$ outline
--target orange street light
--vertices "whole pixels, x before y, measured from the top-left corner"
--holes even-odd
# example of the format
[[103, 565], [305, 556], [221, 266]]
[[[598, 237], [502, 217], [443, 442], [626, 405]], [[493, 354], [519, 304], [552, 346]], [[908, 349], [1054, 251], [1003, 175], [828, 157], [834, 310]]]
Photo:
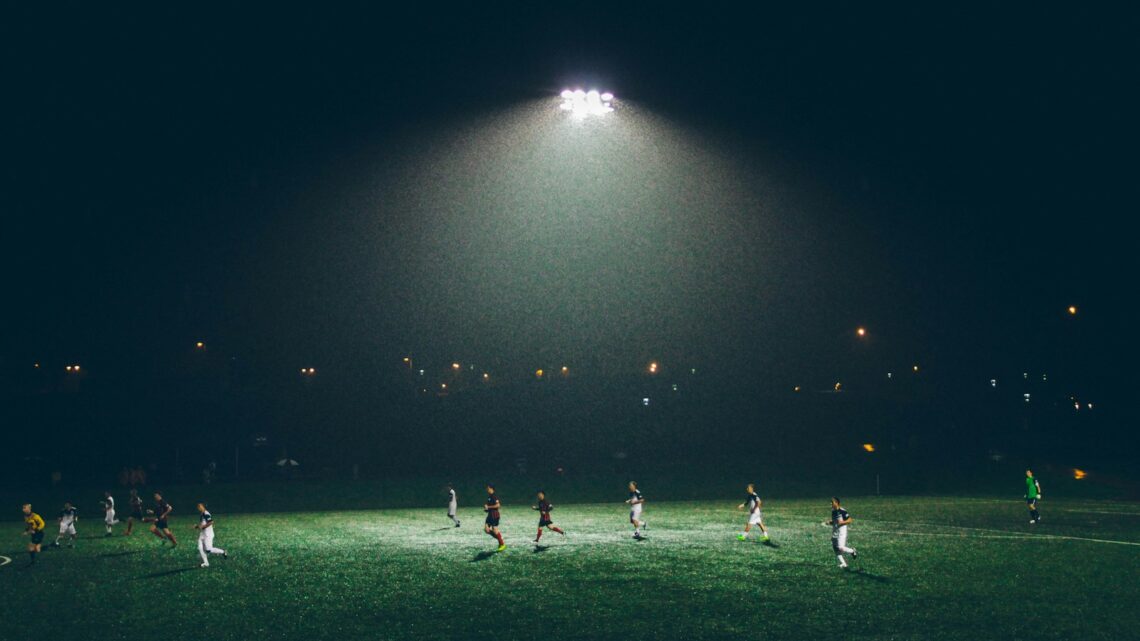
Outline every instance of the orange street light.
[[868, 443], [863, 443], [862, 447], [866, 452], [871, 453], [875, 452], [876, 450], [874, 444]]
[[1068, 313], [1071, 315], [1076, 315], [1079, 309], [1075, 306], [1071, 305], [1068, 308]]
[[866, 329], [864, 327], [861, 327], [857, 328], [856, 333], [859, 337], [865, 337], [867, 333]]

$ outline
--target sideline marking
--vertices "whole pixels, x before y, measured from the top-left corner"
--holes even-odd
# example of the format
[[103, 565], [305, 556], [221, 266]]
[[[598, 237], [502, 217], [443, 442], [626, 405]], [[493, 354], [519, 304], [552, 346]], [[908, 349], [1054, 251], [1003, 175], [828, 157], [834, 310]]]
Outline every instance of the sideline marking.
[[2, 567], [10, 563], [11, 559], [8, 557], [4, 556], [0, 556], [0, 567]]

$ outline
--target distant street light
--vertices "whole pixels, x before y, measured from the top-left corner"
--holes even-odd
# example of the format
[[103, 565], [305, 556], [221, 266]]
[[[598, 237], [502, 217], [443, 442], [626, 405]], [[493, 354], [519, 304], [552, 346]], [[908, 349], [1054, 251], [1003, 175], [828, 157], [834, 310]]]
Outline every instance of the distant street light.
[[80, 371], [80, 367], [77, 363], [73, 365], [69, 365], [65, 366], [65, 371], [73, 373], [77, 373]]
[[314, 376], [316, 371], [315, 368], [310, 367], [306, 368], [300, 368], [300, 372], [302, 376], [310, 377]]
[[656, 374], [658, 370], [658, 362], [654, 361], [648, 364], [648, 372], [651, 374]]
[[862, 447], [867, 453], [872, 453], [876, 451], [874, 444], [868, 443], [864, 443], [863, 445], [862, 443]]
[[856, 333], [859, 337], [865, 337], [867, 333], [866, 329], [864, 327], [861, 327], [857, 328]]
[[1068, 307], [1068, 313], [1071, 315], [1076, 315], [1078, 311], [1077, 307], [1072, 305]]
[[537, 369], [535, 373], [536, 378], [541, 379], [544, 375], [544, 370], [542, 369]]
[[199, 350], [203, 350], [205, 346], [203, 341], [199, 341], [195, 343], [195, 348]]

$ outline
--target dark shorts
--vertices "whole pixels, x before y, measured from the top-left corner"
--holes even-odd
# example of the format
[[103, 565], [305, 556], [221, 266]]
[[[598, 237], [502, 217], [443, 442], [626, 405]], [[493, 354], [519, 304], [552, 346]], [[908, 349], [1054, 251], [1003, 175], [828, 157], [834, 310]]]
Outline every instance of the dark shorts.
[[141, 521], [144, 518], [141, 510], [131, 510], [130, 517]]
[[42, 530], [31, 533], [31, 543], [37, 545], [42, 543], [44, 539], [44, 532]]
[[1027, 505], [1031, 507], [1036, 507], [1037, 499], [1035, 498], [1027, 498], [1026, 501]]
[[488, 514], [485, 520], [485, 524], [492, 527], [499, 527], [500, 518], [497, 516], [493, 516]]
[[548, 526], [553, 525], [553, 521], [549, 519], [545, 518], [540, 518], [540, 520], [538, 526], [539, 528]]
[[165, 530], [169, 529], [169, 526], [167, 520], [159, 520], [154, 522], [154, 527], [160, 530]]

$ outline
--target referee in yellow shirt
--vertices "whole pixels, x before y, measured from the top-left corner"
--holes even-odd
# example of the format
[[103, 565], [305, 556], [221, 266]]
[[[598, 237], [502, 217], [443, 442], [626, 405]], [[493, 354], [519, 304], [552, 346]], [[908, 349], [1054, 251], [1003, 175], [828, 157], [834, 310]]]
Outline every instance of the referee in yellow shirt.
[[30, 558], [30, 565], [36, 564], [36, 555], [41, 551], [41, 547], [44, 537], [44, 533], [45, 523], [41, 516], [33, 512], [31, 504], [25, 504], [22, 508], [24, 516], [24, 521], [26, 526], [24, 534], [29, 535], [31, 538], [27, 548]]

